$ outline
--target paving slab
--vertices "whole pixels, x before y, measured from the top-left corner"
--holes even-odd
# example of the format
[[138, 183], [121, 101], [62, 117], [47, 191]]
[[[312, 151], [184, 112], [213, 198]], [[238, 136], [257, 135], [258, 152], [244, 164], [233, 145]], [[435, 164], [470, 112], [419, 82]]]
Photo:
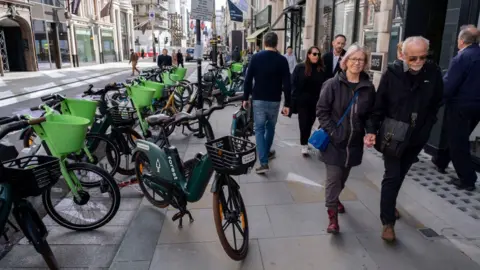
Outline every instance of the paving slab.
[[363, 269], [367, 270], [380, 269], [361, 245], [355, 235], [346, 234], [335, 237], [328, 235], [323, 235], [269, 239], [259, 239], [260, 249], [262, 256], [265, 270], [288, 270], [295, 269], [310, 270], [327, 269], [344, 270]]
[[254, 240], [249, 242], [249, 249], [247, 257], [244, 261], [239, 262], [231, 260], [225, 253], [219, 242], [190, 243], [167, 245], [158, 245], [155, 251], [155, 255], [150, 266], [150, 270], [192, 269], [199, 270], [225, 269], [232, 270], [240, 269], [249, 270], [264, 270], [258, 243], [258, 242]]

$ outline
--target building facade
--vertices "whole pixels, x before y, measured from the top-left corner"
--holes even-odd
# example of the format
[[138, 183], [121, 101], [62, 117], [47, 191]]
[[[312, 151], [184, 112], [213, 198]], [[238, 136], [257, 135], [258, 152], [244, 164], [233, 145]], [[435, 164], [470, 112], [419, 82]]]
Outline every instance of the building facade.
[[[134, 31], [135, 47], [136, 51], [140, 51], [143, 50], [149, 54], [153, 53], [153, 44], [157, 47], [156, 51], [158, 54], [158, 48], [168, 45], [171, 41], [171, 37], [168, 31], [168, 24], [169, 2], [167, 1], [136, 0], [132, 0], [132, 4], [134, 9], [134, 17], [135, 33]], [[149, 11], [153, 11], [155, 15], [153, 22], [150, 21], [149, 16]]]
[[31, 4], [26, 1], [12, 1], [6, 2], [0, 1], [0, 47], [1, 65], [4, 71], [37, 71], [37, 66], [34, 39], [31, 21]]

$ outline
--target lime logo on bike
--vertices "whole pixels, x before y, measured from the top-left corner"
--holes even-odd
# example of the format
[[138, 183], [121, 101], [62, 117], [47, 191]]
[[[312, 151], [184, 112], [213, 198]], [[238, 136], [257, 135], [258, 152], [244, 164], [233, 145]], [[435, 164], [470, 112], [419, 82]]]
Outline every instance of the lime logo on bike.
[[148, 151], [150, 150], [149, 147], [150, 146], [145, 144], [139, 143], [137, 143], [137, 148]]
[[247, 164], [255, 160], [255, 152], [252, 152], [246, 155], [242, 156], [242, 164]]
[[161, 168], [161, 164], [159, 159], [157, 157], [156, 163], [157, 173], [159, 173]]

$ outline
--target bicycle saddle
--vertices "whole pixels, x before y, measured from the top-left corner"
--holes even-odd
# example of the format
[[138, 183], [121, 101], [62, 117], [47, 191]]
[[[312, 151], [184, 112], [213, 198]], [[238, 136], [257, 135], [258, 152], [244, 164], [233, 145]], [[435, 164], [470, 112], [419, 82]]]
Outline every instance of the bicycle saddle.
[[179, 112], [173, 116], [169, 116], [164, 114], [160, 114], [154, 115], [147, 117], [147, 123], [153, 126], [158, 125], [167, 125], [175, 121], [180, 122], [184, 120], [191, 119], [195, 117], [194, 115], [184, 112]]

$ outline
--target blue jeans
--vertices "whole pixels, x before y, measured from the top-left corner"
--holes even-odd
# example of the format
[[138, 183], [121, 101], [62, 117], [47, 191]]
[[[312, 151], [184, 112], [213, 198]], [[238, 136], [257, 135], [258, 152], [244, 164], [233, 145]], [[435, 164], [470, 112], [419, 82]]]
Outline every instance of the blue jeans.
[[259, 158], [261, 166], [268, 164], [268, 155], [272, 146], [275, 132], [275, 128], [279, 112], [280, 102], [274, 102], [258, 100], [253, 100], [254, 129], [255, 129], [256, 145]]

